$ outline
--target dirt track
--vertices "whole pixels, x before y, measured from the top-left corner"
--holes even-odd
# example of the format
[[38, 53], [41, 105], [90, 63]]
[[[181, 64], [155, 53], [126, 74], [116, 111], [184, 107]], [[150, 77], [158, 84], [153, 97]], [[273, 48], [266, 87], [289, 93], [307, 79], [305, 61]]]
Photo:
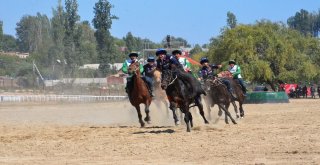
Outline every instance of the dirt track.
[[[222, 117], [217, 124], [204, 125], [198, 114], [194, 114], [195, 118], [195, 126], [190, 134], [186, 132], [185, 126], [174, 127], [172, 118], [167, 119], [164, 110], [159, 110], [153, 106], [151, 114], [153, 123], [145, 128], [139, 128], [136, 113], [128, 103], [121, 102], [113, 103], [45, 105], [23, 105], [2, 104], [0, 108], [0, 164], [291, 164], [320, 164], [320, 124], [319, 120], [320, 112], [320, 99], [291, 100], [289, 104], [250, 104], [244, 105], [246, 112], [246, 117], [238, 121], [238, 125], [226, 125]], [[216, 118], [217, 111], [215, 107], [213, 114]]]

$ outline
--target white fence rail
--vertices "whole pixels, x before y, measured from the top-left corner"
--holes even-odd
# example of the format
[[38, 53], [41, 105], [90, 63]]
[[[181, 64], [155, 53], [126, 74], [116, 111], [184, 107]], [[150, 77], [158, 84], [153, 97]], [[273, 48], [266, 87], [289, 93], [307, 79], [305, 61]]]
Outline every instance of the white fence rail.
[[96, 102], [115, 101], [119, 101], [127, 99], [127, 96], [99, 96], [81, 95], [0, 95], [0, 102]]

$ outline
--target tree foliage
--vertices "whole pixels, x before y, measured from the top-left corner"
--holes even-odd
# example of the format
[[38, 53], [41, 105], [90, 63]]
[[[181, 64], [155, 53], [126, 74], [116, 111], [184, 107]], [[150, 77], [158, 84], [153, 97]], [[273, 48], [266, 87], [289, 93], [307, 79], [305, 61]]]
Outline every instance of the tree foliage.
[[320, 9], [318, 13], [310, 13], [307, 11], [303, 9], [301, 9], [298, 13], [297, 11], [295, 15], [288, 18], [287, 22], [290, 28], [294, 29], [299, 31], [306, 36], [307, 35], [311, 35], [315, 37], [317, 37], [319, 33], [320, 29]]
[[64, 25], [65, 29], [64, 42], [64, 54], [69, 71], [70, 69], [72, 74], [74, 69], [77, 63], [76, 60], [77, 56], [76, 51], [78, 51], [79, 45], [79, 40], [78, 35], [79, 37], [77, 26], [78, 21], [80, 20], [80, 16], [78, 14], [78, 5], [77, 0], [65, 0], [65, 15], [64, 20], [65, 18]]
[[232, 29], [236, 27], [237, 23], [237, 21], [236, 17], [232, 12], [228, 11], [227, 14], [227, 23], [228, 27]]
[[110, 68], [109, 65], [110, 63], [114, 63], [117, 55], [117, 50], [114, 44], [114, 40], [110, 33], [109, 29], [110, 29], [112, 24], [112, 20], [117, 19], [119, 18], [111, 14], [111, 10], [112, 6], [107, 0], [100, 0], [95, 4], [94, 11], [94, 17], [92, 21], [95, 29], [96, 29], [95, 34], [95, 35], [97, 42], [98, 60], [100, 64], [99, 68], [103, 75], [105, 75], [110, 72]]
[[320, 72], [315, 69], [320, 66], [313, 61], [320, 58], [319, 50], [320, 48], [319, 40], [311, 37], [305, 37], [297, 32], [288, 28], [284, 24], [278, 23], [273, 23], [269, 21], [263, 20], [253, 25], [240, 25], [232, 29], [225, 29], [219, 37], [212, 40], [211, 46], [208, 53], [209, 58], [216, 63], [222, 63], [226, 64], [226, 61], [233, 59], [242, 67], [243, 74], [246, 80], [260, 82], [271, 82], [278, 79], [290, 82], [296, 82], [300, 80], [311, 80], [316, 79]]

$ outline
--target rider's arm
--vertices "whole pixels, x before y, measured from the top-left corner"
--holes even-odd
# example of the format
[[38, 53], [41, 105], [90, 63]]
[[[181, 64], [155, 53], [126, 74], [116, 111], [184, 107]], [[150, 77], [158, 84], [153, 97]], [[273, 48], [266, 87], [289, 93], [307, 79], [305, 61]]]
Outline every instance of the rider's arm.
[[191, 64], [189, 60], [185, 58], [185, 62], [186, 68], [189, 70], [187, 71], [191, 71]]
[[144, 72], [144, 68], [142, 64], [139, 65], [140, 73], [143, 73]]
[[122, 72], [126, 74], [128, 73], [128, 69], [127, 62], [125, 61], [122, 66]]

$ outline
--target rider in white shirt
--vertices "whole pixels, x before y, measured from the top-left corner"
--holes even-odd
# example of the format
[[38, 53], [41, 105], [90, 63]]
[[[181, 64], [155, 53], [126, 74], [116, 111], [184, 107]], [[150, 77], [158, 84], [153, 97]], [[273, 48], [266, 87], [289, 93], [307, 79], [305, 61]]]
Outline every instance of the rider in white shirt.
[[244, 93], [245, 95], [247, 90], [241, 75], [241, 69], [239, 65], [236, 65], [236, 62], [234, 60], [230, 60], [229, 62], [229, 66], [228, 69], [232, 74], [234, 79], [238, 80], [240, 85], [241, 85], [242, 89], [242, 90]]

